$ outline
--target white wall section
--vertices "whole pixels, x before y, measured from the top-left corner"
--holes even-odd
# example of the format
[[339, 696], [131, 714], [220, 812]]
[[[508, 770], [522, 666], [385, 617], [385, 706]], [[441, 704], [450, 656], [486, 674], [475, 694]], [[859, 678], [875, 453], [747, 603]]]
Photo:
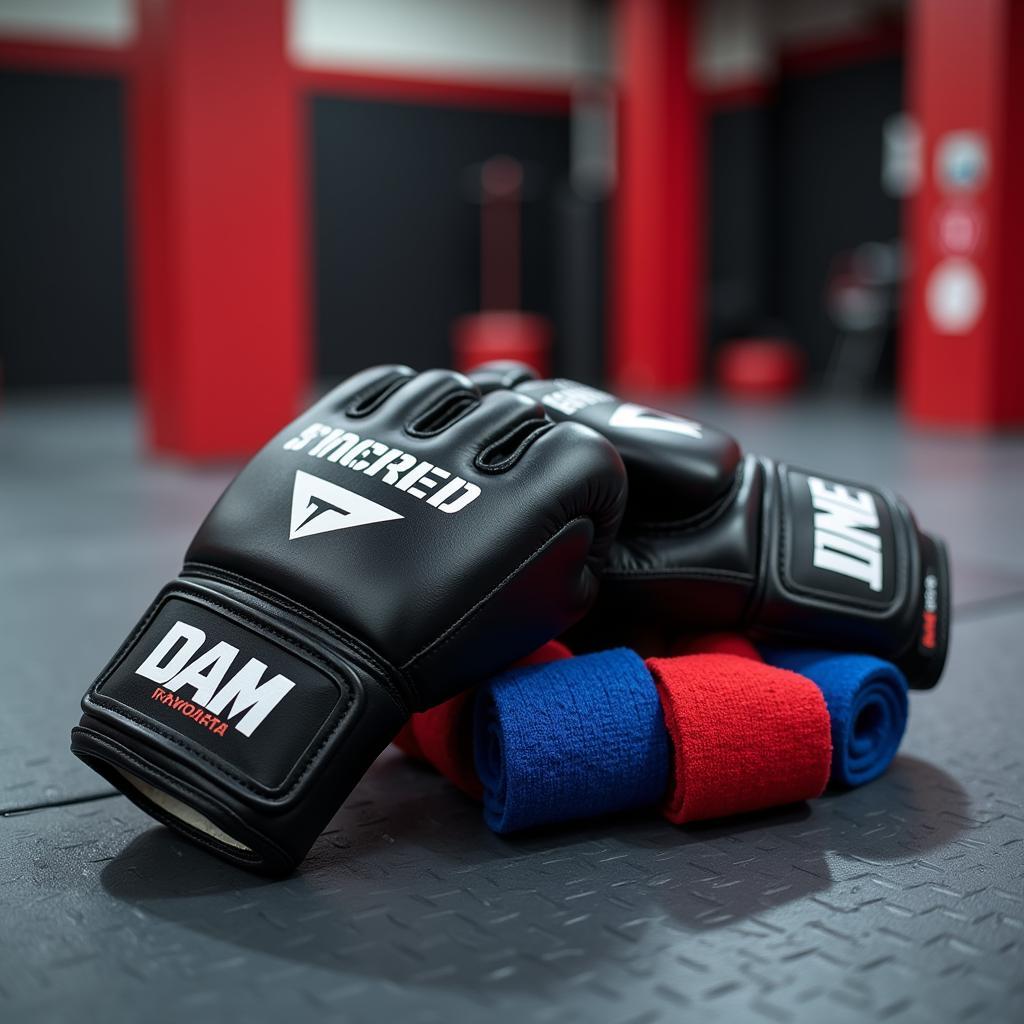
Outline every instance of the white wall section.
[[292, 0], [289, 31], [291, 59], [307, 67], [342, 67], [348, 70], [460, 76], [501, 81], [531, 81], [564, 84], [579, 76], [604, 73], [594, 47], [587, 44], [592, 19], [604, 20], [600, 8], [581, 0], [374, 0]]
[[130, 42], [135, 34], [135, 12], [132, 0], [0, 0], [0, 37], [35, 42], [68, 43], [82, 45], [121, 47]]

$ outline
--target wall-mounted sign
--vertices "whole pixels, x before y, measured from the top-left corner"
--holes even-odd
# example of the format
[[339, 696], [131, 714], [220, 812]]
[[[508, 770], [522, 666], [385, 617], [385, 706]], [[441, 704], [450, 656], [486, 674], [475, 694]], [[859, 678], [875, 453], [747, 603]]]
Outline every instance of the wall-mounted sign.
[[910, 114], [900, 113], [886, 117], [882, 127], [882, 187], [886, 194], [898, 198], [909, 197], [917, 191], [923, 178], [923, 146], [920, 128], [915, 119]]
[[925, 301], [928, 314], [938, 332], [945, 334], [961, 335], [969, 333], [977, 323], [983, 311], [985, 302], [985, 288], [983, 278], [974, 263], [967, 259], [952, 257], [940, 262], [932, 271], [927, 282], [925, 293]]
[[958, 131], [944, 134], [936, 144], [934, 173], [937, 184], [945, 192], [974, 192], [981, 188], [987, 177], [989, 165], [989, 150], [987, 141], [982, 134], [972, 131]]
[[944, 255], [959, 256], [970, 256], [976, 252], [982, 240], [983, 230], [983, 213], [973, 202], [954, 201], [941, 203], [934, 214], [933, 225], [935, 244]]

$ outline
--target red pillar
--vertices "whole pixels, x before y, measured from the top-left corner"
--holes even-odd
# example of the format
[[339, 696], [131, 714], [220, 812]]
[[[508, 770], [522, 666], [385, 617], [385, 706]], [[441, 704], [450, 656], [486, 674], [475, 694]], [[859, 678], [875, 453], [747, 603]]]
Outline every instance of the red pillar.
[[139, 0], [139, 66], [133, 82], [131, 122], [136, 288], [136, 349], [149, 446], [154, 451], [199, 459], [241, 456], [253, 451], [297, 412], [305, 396], [309, 373], [302, 219], [302, 190], [297, 101], [285, 51], [285, 0]]
[[909, 100], [923, 140], [923, 181], [911, 204], [909, 230], [911, 276], [906, 294], [903, 357], [903, 401], [910, 418], [925, 424], [991, 427], [1024, 423], [1024, 279], [1020, 270], [1024, 233], [1024, 26], [1024, 5], [1014, 0], [913, 0], [910, 9]]
[[613, 264], [613, 329], [610, 364], [614, 385], [627, 390], [670, 391], [693, 387], [699, 376], [701, 340], [700, 319], [702, 225], [699, 213], [703, 151], [697, 92], [690, 74], [690, 52], [694, 3], [690, 0], [619, 0], [616, 25], [621, 89], [619, 175], [615, 214]]

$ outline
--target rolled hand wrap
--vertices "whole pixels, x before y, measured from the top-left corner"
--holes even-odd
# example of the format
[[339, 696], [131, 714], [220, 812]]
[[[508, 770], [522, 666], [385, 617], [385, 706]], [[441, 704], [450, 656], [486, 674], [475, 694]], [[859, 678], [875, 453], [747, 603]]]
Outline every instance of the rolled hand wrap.
[[896, 754], [905, 731], [908, 715], [908, 684], [902, 672], [894, 665], [869, 655], [841, 654], [825, 651], [781, 650], [769, 649], [764, 652], [768, 663], [809, 677], [823, 692], [831, 721], [832, 747], [831, 784], [852, 787], [872, 781], [886, 771]]
[[[819, 795], [827, 784], [857, 786], [882, 774], [896, 753], [907, 721], [907, 682], [896, 667], [871, 656], [815, 651], [767, 651], [768, 665], [749, 641], [735, 634], [715, 634], [681, 641], [678, 657], [646, 661], [624, 649], [572, 658], [537, 668], [518, 666], [480, 688], [471, 724], [472, 701], [462, 696], [415, 718], [404, 749], [429, 761], [464, 791], [484, 801], [486, 822], [494, 831], [505, 832], [661, 803], [664, 815], [676, 824], [714, 818], [805, 800]], [[569, 653], [554, 641], [526, 660], [535, 662]], [[474, 746], [477, 772], [468, 766]]]
[[831, 752], [829, 715], [820, 690], [806, 678], [736, 654], [710, 653], [646, 661], [658, 688], [674, 752], [672, 779], [662, 807], [664, 816], [676, 824], [715, 818], [802, 801], [820, 795], [828, 781]]
[[[426, 761], [453, 784], [473, 799], [483, 799], [483, 788], [476, 772], [473, 750], [473, 708], [476, 695], [475, 691], [466, 691], [443, 703], [413, 716], [396, 739], [395, 744], [410, 756]], [[557, 641], [550, 641], [516, 664], [517, 669], [572, 657], [569, 649]]]
[[672, 756], [654, 684], [641, 658], [624, 648], [505, 672], [480, 689], [477, 699], [474, 734], [477, 772], [483, 785], [484, 819], [493, 832], [507, 833], [544, 824], [589, 817], [656, 804], [664, 792]]

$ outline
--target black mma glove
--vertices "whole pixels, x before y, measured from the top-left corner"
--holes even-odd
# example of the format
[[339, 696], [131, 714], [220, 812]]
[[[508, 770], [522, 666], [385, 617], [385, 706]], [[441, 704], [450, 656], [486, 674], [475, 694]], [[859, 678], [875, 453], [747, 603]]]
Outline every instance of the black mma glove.
[[683, 632], [741, 627], [757, 639], [780, 645], [822, 646], [873, 653], [899, 664], [913, 687], [928, 688], [938, 682], [947, 654], [951, 588], [944, 543], [919, 530], [908, 506], [892, 493], [753, 455], [743, 456], [735, 439], [716, 428], [619, 400], [613, 395], [567, 380], [540, 380], [523, 364], [497, 361], [470, 374], [484, 391], [508, 386], [539, 401], [554, 419], [585, 424], [604, 434], [621, 453], [629, 476], [629, 499], [624, 522], [610, 554], [597, 605], [568, 640], [575, 649], [621, 643], [650, 650]]
[[613, 446], [584, 426], [551, 423], [534, 399], [505, 390], [482, 396], [467, 378], [445, 370], [417, 374], [405, 367], [381, 367], [350, 378], [277, 436], [243, 469], [214, 507], [191, 544], [181, 575], [164, 589], [83, 699], [81, 723], [72, 731], [72, 750], [150, 814], [231, 861], [271, 874], [294, 868], [361, 776], [414, 710], [423, 710], [492, 674], [572, 625], [593, 603], [598, 576], [625, 502], [625, 473]]

